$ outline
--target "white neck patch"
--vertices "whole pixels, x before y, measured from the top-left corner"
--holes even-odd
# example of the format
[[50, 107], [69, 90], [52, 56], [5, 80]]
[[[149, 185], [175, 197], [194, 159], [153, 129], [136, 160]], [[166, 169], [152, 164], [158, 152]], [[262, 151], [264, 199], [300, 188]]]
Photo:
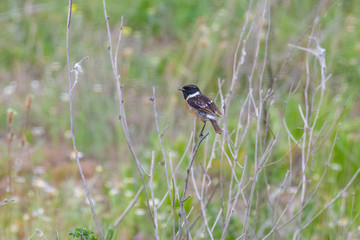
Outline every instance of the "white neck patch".
[[200, 92], [198, 91], [192, 94], [188, 95], [187, 99], [194, 97], [200, 94]]

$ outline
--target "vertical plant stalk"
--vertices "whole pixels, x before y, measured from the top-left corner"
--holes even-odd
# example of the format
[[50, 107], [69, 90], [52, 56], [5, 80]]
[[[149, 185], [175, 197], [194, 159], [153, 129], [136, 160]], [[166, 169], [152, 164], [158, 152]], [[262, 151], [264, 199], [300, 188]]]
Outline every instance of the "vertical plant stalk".
[[72, 137], [73, 145], [74, 150], [77, 163], [79, 170], [84, 186], [89, 204], [90, 204], [91, 209], [94, 220], [95, 223], [102, 240], [105, 240], [104, 236], [96, 215], [91, 197], [86, 181], [85, 177], [83, 173], [78, 154], [76, 142], [75, 138], [75, 134], [73, 116], [73, 112], [72, 91], [72, 86], [71, 69], [70, 65], [69, 48], [69, 40], [70, 26], [71, 18], [72, 4], [72, 0], [69, 0], [68, 15], [67, 21], [66, 42], [67, 64], [68, 69], [69, 87], [70, 110], [70, 121]]
[[[263, 111], [263, 106], [264, 102], [261, 94], [262, 90], [261, 82], [262, 81], [260, 77], [259, 92], [258, 90], [259, 96], [259, 104], [257, 107], [252, 93], [253, 92], [252, 83], [253, 78], [258, 59], [260, 46], [260, 37], [258, 34], [255, 53], [253, 65], [251, 73], [249, 77], [249, 86], [250, 98], [253, 103], [255, 112], [256, 120], [256, 135], [255, 139], [254, 162], [254, 176], [252, 180], [252, 184], [246, 207], [245, 214], [245, 218], [243, 228], [243, 236], [246, 237], [247, 231], [252, 205], [253, 197], [255, 192], [255, 188], [258, 180], [258, 177], [264, 166], [261, 160], [266, 158], [266, 150], [260, 157], [261, 151], [260, 141], [261, 137], [261, 123]], [[264, 22], [266, 13], [268, 7], [268, 11], [270, 11], [270, 7], [268, 6], [268, 2], [269, 1], [265, 0], [264, 7], [261, 20]], [[267, 31], [267, 36], [265, 44], [265, 50], [267, 50], [268, 33], [270, 30], [269, 25]], [[264, 71], [265, 67], [265, 63], [264, 63], [262, 71]], [[266, 61], [266, 58], [263, 59]], [[262, 77], [262, 74], [259, 76]]]
[[[12, 162], [12, 145], [14, 137], [13, 129], [12, 128], [12, 124], [15, 113], [13, 110], [8, 110], [7, 117], [8, 130], [7, 141], [8, 148], [7, 151], [8, 156], [7, 161], [7, 166], [9, 185], [9, 191], [5, 190], [6, 194], [9, 194], [10, 199], [13, 199], [13, 191]], [[9, 226], [12, 221], [13, 213], [12, 207], [12, 204], [11, 203], [8, 207], [8, 211], [6, 211], [6, 218]], [[9, 202], [6, 198], [1, 204], [0, 202], [0, 206], [4, 204]]]
[[[173, 203], [175, 203], [176, 199], [175, 201], [176, 197], [180, 202], [180, 198], [178, 189], [176, 184], [175, 173], [172, 162], [172, 155], [170, 151], [169, 158], [169, 162], [170, 166], [171, 174], [173, 189]], [[173, 240], [176, 240], [176, 236], [175, 223], [173, 226]], [[179, 228], [179, 233], [181, 229], [182, 228]], [[174, 208], [175, 208], [175, 206], [171, 206]], [[175, 211], [175, 210], [176, 209], [172, 210]]]
[[[315, 143], [313, 139], [314, 135], [314, 129], [318, 119], [321, 106], [323, 98], [325, 91], [325, 86], [326, 82], [331, 75], [328, 77], [326, 77], [326, 72], [325, 49], [321, 48], [319, 41], [314, 35], [314, 31], [319, 21], [318, 17], [314, 21], [312, 30], [308, 41], [307, 48], [302, 47], [290, 44], [289, 46], [302, 50], [306, 52], [306, 60], [305, 62], [307, 79], [306, 77], [306, 84], [304, 92], [305, 100], [305, 116], [303, 113], [300, 104], [299, 107], [299, 111], [304, 123], [303, 141], [301, 146], [302, 154], [302, 180], [301, 207], [303, 207], [305, 203], [307, 177], [305, 171], [309, 161], [311, 153], [314, 151], [314, 145]], [[312, 101], [309, 100], [310, 84], [314, 85], [314, 83], [310, 82], [310, 78], [309, 59], [311, 53], [320, 64], [320, 69], [321, 77], [319, 87], [314, 90], [312, 96]], [[301, 239], [302, 223], [302, 213], [300, 213], [296, 232], [294, 234], [294, 239]], [[315, 110], [315, 96], [318, 90], [320, 88], [320, 98], [317, 105]], [[311, 41], [315, 41], [315, 48], [310, 48]], [[312, 124], [311, 122], [312, 114], [315, 113]]]
[[119, 108], [120, 114], [119, 119], [120, 119], [127, 144], [132, 155], [135, 160], [140, 177], [143, 185], [146, 198], [147, 206], [148, 211], [152, 222], [155, 228], [155, 224], [149, 201], [149, 197], [144, 178], [143, 171], [146, 173], [137, 156], [135, 152], [131, 138], [129, 132], [127, 123], [122, 94], [122, 88], [120, 84], [120, 75], [117, 68], [118, 62], [118, 53], [120, 44], [122, 37], [123, 17], [121, 17], [121, 28], [119, 34], [117, 45], [116, 44], [115, 56], [113, 56], [113, 50], [111, 36], [109, 21], [109, 16], [107, 15], [106, 4], [105, 0], [103, 0], [103, 7], [106, 24], [108, 36], [109, 44], [109, 54], [113, 72], [114, 78], [116, 82], [117, 91], [119, 100]]
[[[189, 177], [190, 175], [190, 171], [194, 161], [200, 145], [205, 138], [210, 134], [208, 133], [207, 133], [199, 139], [199, 141], [196, 146], [192, 154], [190, 164], [187, 170], [187, 177], [186, 177], [184, 189], [183, 194], [180, 200], [180, 205], [179, 222], [179, 226], [181, 225], [182, 221], [182, 217], [184, 217], [184, 221], [186, 229], [187, 238], [188, 240], [190, 236], [190, 232], [187, 219], [186, 212], [185, 213], [184, 203], [187, 199], [186, 195], [188, 184]], [[181, 238], [181, 234], [182, 232], [180, 228], [179, 230], [180, 234], [178, 239], [180, 240]]]
[[[307, 52], [306, 55], [305, 65], [306, 71], [306, 82], [304, 91], [305, 111], [305, 117], [302, 111], [300, 104], [299, 107], [299, 111], [304, 123], [303, 137], [301, 149], [302, 153], [301, 154], [301, 163], [302, 179], [301, 202], [301, 207], [303, 207], [305, 202], [307, 178], [306, 173], [306, 166], [307, 160], [309, 156], [309, 152], [311, 148], [311, 138], [307, 139], [312, 133], [312, 129], [309, 128], [311, 113], [312, 115], [312, 108], [310, 109], [309, 97], [310, 87], [310, 76], [309, 61], [310, 53]], [[298, 228], [294, 235], [298, 234], [298, 239], [300, 239], [301, 235], [302, 213], [299, 213], [299, 223]], [[310, 48], [311, 44], [311, 38], [313, 37], [316, 24], [314, 21], [310, 36], [307, 44], [307, 48]], [[308, 151], [306, 151], [306, 144], [308, 140]]]
[[[230, 221], [233, 214], [235, 210], [235, 207], [239, 198], [240, 194], [243, 194], [243, 184], [246, 168], [247, 170], [247, 162], [248, 158], [246, 156], [245, 160], [245, 164], [244, 164], [242, 176], [240, 181], [238, 184], [238, 190], [232, 203], [229, 204], [228, 208], [231, 209], [226, 216], [226, 217], [222, 234], [221, 239], [221, 240], [225, 239], [226, 233], [229, 226]], [[245, 233], [243, 233], [243, 236], [245, 236]]]
[[[158, 115], [156, 107], [156, 100], [155, 91], [155, 87], [153, 87], [153, 96], [150, 100], [152, 101], [154, 108], [154, 115], [156, 128], [158, 135], [159, 140], [163, 156], [163, 160], [165, 171], [165, 175], [168, 188], [169, 198], [170, 196], [171, 208], [173, 224], [173, 235], [175, 235], [175, 207], [174, 203], [171, 189], [172, 189], [169, 178], [168, 171], [168, 165], [164, 148], [162, 140], [162, 137], [164, 133], [161, 134], [158, 121]], [[154, 204], [154, 216], [156, 207]], [[153, 178], [152, 173], [150, 173], [151, 175], [151, 179]], [[157, 225], [156, 227], [156, 232], [157, 230]], [[153, 163], [152, 166], [153, 168]]]
[[[209, 224], [207, 218], [206, 210], [205, 207], [205, 203], [200, 195], [199, 191], [196, 185], [196, 181], [194, 176], [194, 172], [192, 168], [191, 171], [191, 176], [193, 185], [195, 192], [196, 195], [200, 203], [201, 213], [201, 214], [203, 217], [203, 223], [210, 237], [210, 239], [214, 240], [213, 233], [212, 235], [212, 230], [210, 229]], [[204, 189], [205, 181], [203, 181], [202, 184], [201, 189]], [[206, 176], [206, 173], [204, 173], [204, 176]]]
[[121, 215], [116, 221], [113, 226], [115, 228], [119, 227], [118, 226], [125, 217], [127, 214], [131, 209], [137, 202], [141, 194], [144, 189], [144, 188], [143, 184], [135, 195], [134, 197], [127, 207]]
[[[231, 148], [229, 145], [229, 140], [230, 136], [228, 131], [227, 122], [228, 109], [229, 109], [233, 93], [235, 89], [235, 86], [238, 80], [240, 68], [245, 62], [247, 41], [253, 28], [254, 20], [252, 18], [250, 29], [248, 30], [249, 21], [251, 17], [250, 11], [252, 7], [252, 0], [250, 0], [246, 17], [245, 16], [245, 21], [242, 27], [234, 55], [233, 64], [233, 73], [230, 87], [225, 97], [222, 96], [220, 80], [219, 83], [219, 89], [221, 98], [223, 113], [224, 134], [221, 142], [220, 165], [220, 194], [221, 198], [222, 218], [223, 228], [225, 228], [226, 216], [226, 212], [227, 212], [224, 208], [225, 199], [224, 198], [223, 175], [223, 156], [225, 153], [225, 143], [228, 142], [229, 148], [231, 152]], [[238, 154], [234, 153], [236, 154], [232, 154], [233, 158], [236, 159]], [[238, 131], [239, 131], [241, 122], [239, 117]], [[241, 50], [240, 56], [238, 58], [239, 50]], [[246, 30], [248, 31], [245, 37]], [[246, 128], [245, 131], [246, 132], [248, 128]], [[237, 143], [237, 136], [236, 141]], [[240, 149], [240, 147], [237, 148]]]
[[8, 131], [7, 142], [8, 147], [7, 152], [8, 150], [8, 156], [7, 160], [8, 168], [9, 188], [9, 193], [12, 198], [13, 196], [12, 171], [12, 156], [11, 158], [12, 152], [12, 145], [14, 137], [12, 126], [13, 119], [15, 114], [13, 110], [9, 110], [7, 114]]
[[155, 152], [153, 150], [152, 155], [151, 165], [150, 172], [150, 186], [152, 201], [154, 215], [155, 229], [155, 233], [154, 233], [156, 240], [159, 240], [158, 229], [157, 212], [157, 208], [155, 200], [154, 188], [153, 183], [153, 173], [155, 156]]

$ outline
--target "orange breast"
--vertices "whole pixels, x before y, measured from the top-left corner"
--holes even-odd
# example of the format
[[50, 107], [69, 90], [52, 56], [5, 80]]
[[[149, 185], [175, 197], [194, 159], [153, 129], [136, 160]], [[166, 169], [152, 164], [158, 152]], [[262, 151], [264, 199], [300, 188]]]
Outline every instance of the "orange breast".
[[188, 101], [184, 101], [186, 102], [186, 105], [188, 109], [190, 112], [191, 113], [198, 119], [204, 122], [208, 119], [205, 119], [201, 116], [197, 114], [197, 110], [193, 108], [190, 106], [189, 105], [187, 102]]

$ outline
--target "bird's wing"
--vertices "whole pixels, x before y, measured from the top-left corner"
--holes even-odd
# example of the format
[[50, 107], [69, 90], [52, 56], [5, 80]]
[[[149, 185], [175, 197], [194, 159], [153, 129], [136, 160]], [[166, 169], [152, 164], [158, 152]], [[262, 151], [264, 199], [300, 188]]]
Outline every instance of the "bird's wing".
[[190, 107], [194, 108], [218, 117], [222, 114], [218, 107], [216, 105], [211, 99], [204, 95], [200, 94], [201, 95], [198, 95], [188, 99], [187, 101]]

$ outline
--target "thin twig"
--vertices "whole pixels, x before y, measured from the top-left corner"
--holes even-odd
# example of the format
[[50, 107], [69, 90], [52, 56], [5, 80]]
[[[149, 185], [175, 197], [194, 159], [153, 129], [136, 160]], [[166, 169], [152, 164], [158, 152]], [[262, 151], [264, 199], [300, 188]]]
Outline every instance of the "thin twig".
[[109, 16], [107, 15], [106, 4], [105, 0], [103, 0], [103, 7], [107, 30], [109, 43], [109, 54], [111, 62], [114, 78], [116, 82], [117, 91], [119, 99], [119, 103], [120, 119], [125, 137], [130, 151], [132, 155], [135, 160], [136, 164], [144, 189], [146, 198], [147, 208], [152, 221], [154, 228], [155, 226], [154, 220], [149, 201], [149, 197], [146, 186], [143, 174], [143, 168], [135, 152], [133, 144], [130, 136], [126, 118], [125, 109], [123, 100], [122, 95], [122, 88], [120, 84], [120, 75], [117, 68], [117, 57], [121, 40], [122, 38], [123, 17], [121, 17], [121, 28], [119, 34], [117, 45], [116, 47], [115, 58], [113, 57], [112, 48], [112, 44], [110, 27], [109, 22]]
[[175, 225], [175, 219], [174, 204], [172, 196], [170, 180], [169, 180], [167, 163], [165, 151], [163, 145], [162, 139], [162, 135], [160, 132], [160, 130], [158, 120], [158, 116], [156, 106], [156, 100], [155, 91], [155, 87], [153, 87], [153, 96], [151, 100], [153, 104], [154, 108], [154, 114], [156, 127], [158, 135], [161, 148], [163, 156], [163, 160], [165, 172], [166, 180], [168, 188], [168, 191], [172, 208], [173, 224], [174, 227]]
[[193, 168], [191, 168], [191, 175], [194, 188], [195, 192], [197, 197], [200, 202], [201, 212], [203, 217], [205, 228], [206, 228], [211, 239], [214, 240], [214, 238], [211, 230], [208, 223], [206, 211], [204, 202], [203, 202], [198, 190], [197, 186], [196, 185], [195, 176], [194, 178]]
[[[242, 176], [240, 181], [238, 184], [238, 189], [234, 199], [231, 205], [228, 206], [230, 210], [228, 213], [228, 215], [225, 220], [224, 227], [222, 233], [221, 240], [225, 239], [227, 230], [229, 226], [230, 220], [234, 212], [235, 208], [236, 205], [240, 195], [243, 191], [246, 186], [243, 187], [243, 184], [245, 176], [245, 172], [247, 168], [247, 165], [248, 159], [246, 155], [243, 171]], [[243, 233], [244, 235], [245, 237], [245, 233]], [[251, 203], [246, 203], [249, 204]]]
[[72, 72], [74, 72], [75, 76], [75, 80], [71, 89], [71, 91], [73, 90], [75, 86], [78, 82], [78, 78], [79, 74], [83, 72], [82, 67], [82, 65], [81, 65], [83, 61], [89, 58], [90, 57], [85, 57], [82, 59], [77, 63], [76, 63], [71, 71]]
[[345, 187], [330, 201], [326, 204], [325, 205], [319, 212], [303, 225], [302, 230], [309, 226], [316, 218], [320, 215], [329, 207], [340, 197], [341, 197], [344, 192], [346, 192], [353, 182], [356, 179], [360, 172], [360, 168], [357, 169], [357, 170]]
[[144, 189], [144, 186], [142, 185], [132, 200], [124, 211], [121, 215], [116, 221], [113, 226], [115, 228], [119, 227], [118, 226], [125, 217], [127, 214], [131, 209], [137, 202], [141, 194]]
[[[255, 187], [258, 180], [258, 175], [262, 169], [259, 164], [261, 163], [259, 157], [261, 150], [261, 143], [260, 145], [261, 134], [260, 130], [261, 124], [263, 103], [261, 91], [261, 85], [259, 85], [259, 106], [256, 106], [254, 98], [252, 94], [252, 82], [259, 55], [260, 43], [260, 37], [258, 34], [254, 58], [253, 62], [252, 69], [251, 73], [249, 77], [249, 86], [250, 98], [254, 105], [255, 114], [257, 122], [256, 125], [255, 148], [254, 151], [254, 175], [252, 185], [248, 199], [248, 203], [246, 207], [245, 214], [245, 218], [243, 228], [243, 232], [244, 236], [246, 236], [249, 219], [251, 211], [252, 202], [255, 190]], [[265, 14], [271, 10], [269, 8], [267, 12], [268, 2], [269, 1], [265, 0], [264, 8], [262, 12], [262, 19], [263, 23], [265, 20]], [[266, 31], [270, 31], [269, 27]], [[263, 157], [266, 154], [264, 153]], [[266, 59], [263, 60], [266, 61]]]
[[153, 208], [154, 215], [155, 229], [155, 238], [158, 240], [159, 240], [158, 230], [157, 213], [157, 208], [155, 200], [154, 190], [153, 183], [153, 179], [154, 173], [153, 171], [154, 167], [155, 153], [153, 150], [152, 155], [151, 165], [150, 172], [150, 185], [151, 193]]
[[70, 121], [72, 137], [73, 145], [74, 150], [77, 163], [87, 196], [88, 201], [90, 205], [93, 217], [97, 228], [102, 240], [105, 240], [102, 230], [99, 223], [95, 212], [93, 203], [86, 181], [85, 177], [83, 173], [79, 158], [76, 144], [75, 135], [73, 116], [73, 112], [72, 91], [72, 86], [71, 69], [70, 64], [69, 43], [70, 26], [71, 18], [72, 4], [72, 0], [69, 0], [68, 14], [67, 23], [66, 42], [67, 62], [68, 71], [69, 85], [70, 110]]
[[[169, 160], [171, 173], [172, 175], [173, 193], [173, 203], [175, 203], [175, 197], [177, 197], [177, 200], [178, 198], [180, 203], [180, 198], [178, 189], [176, 183], [175, 174], [172, 163], [172, 156], [170, 151], [170, 153]], [[175, 224], [173, 224], [173, 239], [174, 240], [176, 239], [176, 235]], [[176, 212], [175, 211], [175, 207], [176, 206], [172, 205], [172, 211]], [[173, 214], [173, 223], [174, 223], [175, 220], [174, 219], [175, 218]], [[181, 229], [182, 228], [179, 228], [179, 232]]]
[[4, 205], [8, 203], [16, 201], [14, 200], [16, 199], [11, 199], [9, 200], [5, 198], [1, 203], [0, 201], [0, 206]]
[[35, 235], [38, 235], [38, 238], [41, 239], [43, 239], [41, 238], [45, 235], [44, 234], [40, 229], [36, 228], [35, 230], [27, 240], [31, 240]]
[[[184, 202], [186, 198], [186, 194], [188, 185], [188, 181], [190, 174], [190, 170], [192, 166], [194, 161], [200, 145], [205, 138], [210, 134], [208, 133], [207, 133], [199, 139], [199, 141], [194, 150], [191, 159], [190, 164], [187, 170], [187, 177], [186, 177], [184, 189], [183, 194], [180, 200], [180, 211], [179, 218], [181, 223], [182, 221], [182, 217], [184, 217], [184, 221], [186, 229], [187, 238], [188, 240], [190, 236], [190, 232], [186, 215], [184, 207]], [[180, 240], [181, 238], [181, 229], [178, 231], [180, 232], [179, 237]]]
[[[210, 196], [205, 204], [205, 208], [209, 205], [216, 191], [219, 186], [219, 182], [214, 188], [210, 195]], [[196, 224], [200, 219], [202, 215], [201, 214], [200, 212], [199, 214], [191, 225], [190, 227], [190, 231], [194, 228]]]

